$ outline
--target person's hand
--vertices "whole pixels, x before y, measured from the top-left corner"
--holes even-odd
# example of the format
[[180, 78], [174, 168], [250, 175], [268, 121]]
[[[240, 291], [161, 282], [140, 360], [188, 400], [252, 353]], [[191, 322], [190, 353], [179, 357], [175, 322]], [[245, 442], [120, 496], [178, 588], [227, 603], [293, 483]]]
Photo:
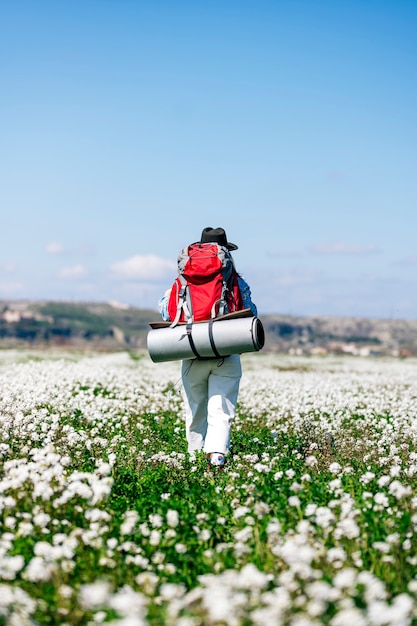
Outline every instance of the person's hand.
[[171, 292], [171, 288], [169, 289], [167, 289], [164, 294], [164, 296], [169, 297]]

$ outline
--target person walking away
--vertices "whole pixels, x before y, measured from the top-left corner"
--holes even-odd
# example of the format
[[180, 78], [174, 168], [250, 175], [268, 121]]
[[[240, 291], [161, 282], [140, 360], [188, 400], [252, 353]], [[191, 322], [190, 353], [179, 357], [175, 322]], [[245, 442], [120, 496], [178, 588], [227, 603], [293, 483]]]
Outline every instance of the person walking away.
[[[185, 397], [185, 417], [188, 452], [192, 454], [202, 449], [206, 454], [210, 466], [223, 467], [230, 447], [230, 431], [236, 408], [240, 381], [242, 373], [240, 355], [233, 354], [222, 358], [184, 359], [181, 366], [181, 374]], [[179, 273], [181, 254], [190, 255], [205, 252], [206, 256], [200, 254], [199, 263], [204, 265], [203, 270], [212, 271], [212, 257], [208, 253], [208, 249], [213, 250], [213, 244], [230, 259], [232, 284], [227, 297], [223, 297], [220, 302], [208, 303], [205, 307], [205, 313], [197, 312], [208, 292], [203, 283], [195, 285], [188, 303], [179, 301], [179, 297], [173, 290], [178, 291], [178, 279], [159, 301], [158, 306], [163, 320], [175, 323], [179, 321], [204, 321], [194, 318], [202, 315], [208, 320], [207, 311], [218, 305], [217, 315], [222, 315], [237, 310], [250, 309], [253, 315], [257, 316], [257, 309], [251, 298], [251, 290], [244, 278], [236, 271], [230, 251], [238, 250], [238, 246], [229, 242], [224, 228], [203, 228], [200, 241], [184, 249], [179, 257]]]

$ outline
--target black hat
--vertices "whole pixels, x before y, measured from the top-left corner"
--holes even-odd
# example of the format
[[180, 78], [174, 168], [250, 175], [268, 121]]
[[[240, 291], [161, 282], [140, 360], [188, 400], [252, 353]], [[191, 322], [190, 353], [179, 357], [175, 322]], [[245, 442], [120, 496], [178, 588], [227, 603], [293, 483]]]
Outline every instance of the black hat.
[[222, 228], [217, 228], [205, 227], [202, 232], [200, 243], [216, 243], [226, 247], [230, 250], [237, 250], [238, 246], [232, 243], [228, 242], [225, 230]]

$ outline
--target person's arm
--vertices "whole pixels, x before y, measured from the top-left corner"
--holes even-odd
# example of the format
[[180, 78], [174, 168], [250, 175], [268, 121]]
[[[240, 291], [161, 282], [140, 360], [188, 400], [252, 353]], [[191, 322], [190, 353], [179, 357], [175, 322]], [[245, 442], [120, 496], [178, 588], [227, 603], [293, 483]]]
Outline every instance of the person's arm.
[[238, 283], [241, 294], [243, 306], [246, 309], [250, 309], [255, 317], [257, 314], [257, 309], [256, 305], [252, 302], [251, 295], [251, 291], [249, 286], [245, 279], [240, 275], [238, 275]]
[[163, 297], [158, 301], [158, 307], [161, 315], [164, 321], [171, 321], [170, 318], [168, 311], [168, 304], [170, 293], [170, 289], [165, 292], [165, 293]]

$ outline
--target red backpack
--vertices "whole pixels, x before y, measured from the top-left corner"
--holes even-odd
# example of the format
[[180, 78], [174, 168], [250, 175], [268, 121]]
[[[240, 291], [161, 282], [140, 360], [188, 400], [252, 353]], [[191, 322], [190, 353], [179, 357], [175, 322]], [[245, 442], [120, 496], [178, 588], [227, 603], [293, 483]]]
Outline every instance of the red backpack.
[[189, 322], [206, 321], [234, 311], [238, 311], [243, 309], [242, 299], [238, 283], [238, 275], [234, 267], [230, 251], [225, 247], [215, 243], [194, 243], [183, 249], [180, 253], [178, 259], [178, 276], [172, 287], [168, 303], [168, 312], [173, 326], [180, 322]]

